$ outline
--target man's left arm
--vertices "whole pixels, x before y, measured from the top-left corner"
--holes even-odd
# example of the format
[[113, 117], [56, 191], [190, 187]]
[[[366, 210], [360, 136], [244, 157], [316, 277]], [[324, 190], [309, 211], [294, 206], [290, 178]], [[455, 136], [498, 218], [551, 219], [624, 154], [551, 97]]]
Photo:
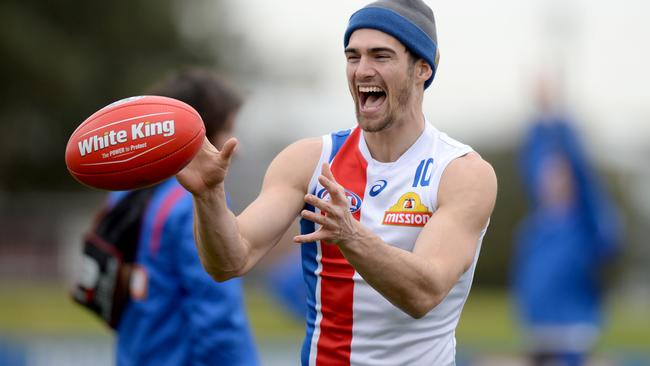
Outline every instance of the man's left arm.
[[336, 244], [348, 261], [367, 282], [393, 304], [414, 318], [421, 318], [442, 301], [462, 275], [473, 263], [479, 238], [488, 221], [495, 204], [497, 187], [496, 178], [493, 168], [476, 153], [470, 153], [451, 162], [443, 174], [438, 193], [438, 208], [419, 235], [412, 252], [406, 251], [388, 244], [352, 217], [349, 211], [343, 188], [334, 179], [327, 165], [323, 165], [323, 173], [318, 181], [330, 192], [330, 201], [324, 201], [312, 195], [306, 195], [305, 201], [328, 213], [324, 216], [303, 210], [302, 216], [321, 225], [320, 229], [312, 234], [297, 236], [294, 240], [301, 243], [317, 240], [325, 240]]

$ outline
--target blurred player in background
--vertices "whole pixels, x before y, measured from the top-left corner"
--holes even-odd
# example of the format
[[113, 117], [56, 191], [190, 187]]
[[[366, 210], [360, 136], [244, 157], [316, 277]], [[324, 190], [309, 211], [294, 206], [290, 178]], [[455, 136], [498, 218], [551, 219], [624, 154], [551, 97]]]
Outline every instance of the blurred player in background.
[[[214, 282], [201, 266], [193, 236], [193, 212], [191, 195], [180, 186], [174, 177], [156, 186], [144, 215], [131, 285], [132, 300], [127, 304], [117, 330], [117, 365], [128, 365], [220, 365], [256, 365], [258, 361], [244, 306], [241, 278], [221, 283]], [[205, 123], [207, 139], [219, 149], [232, 134], [237, 113], [243, 100], [228, 84], [209, 71], [202, 69], [188, 69], [172, 75], [148, 92], [177, 99], [190, 105], [198, 111]], [[117, 192], [110, 198], [120, 200], [127, 192]]]
[[560, 112], [548, 82], [541, 82], [537, 95], [540, 110], [525, 138], [520, 154], [520, 174], [529, 200], [530, 212], [520, 225], [516, 242], [516, 251], [513, 261], [512, 281], [515, 300], [530, 349], [531, 360], [534, 365], [555, 365], [576, 366], [584, 364], [587, 354], [597, 339], [601, 324], [602, 282], [600, 276], [604, 265], [611, 260], [617, 251], [621, 233], [616, 208], [591, 165], [575, 131], [565, 113]]
[[221, 281], [246, 274], [280, 239], [297, 215], [302, 217], [302, 234], [293, 239], [301, 244], [303, 269], [307, 290], [306, 334], [302, 350], [302, 365], [455, 365], [455, 329], [470, 288], [482, 241], [496, 198], [496, 177], [490, 165], [468, 146], [450, 138], [427, 121], [422, 110], [424, 91], [432, 83], [438, 63], [438, 52], [434, 15], [422, 0], [381, 0], [361, 9], [350, 18], [344, 41], [349, 88], [354, 100], [358, 127], [318, 138], [301, 140], [289, 146], [276, 157], [268, 168], [259, 197], [237, 217], [227, 208], [224, 181], [237, 140], [228, 140], [219, 152], [208, 143], [177, 177], [193, 195], [196, 216], [195, 233], [203, 265], [214, 278]]

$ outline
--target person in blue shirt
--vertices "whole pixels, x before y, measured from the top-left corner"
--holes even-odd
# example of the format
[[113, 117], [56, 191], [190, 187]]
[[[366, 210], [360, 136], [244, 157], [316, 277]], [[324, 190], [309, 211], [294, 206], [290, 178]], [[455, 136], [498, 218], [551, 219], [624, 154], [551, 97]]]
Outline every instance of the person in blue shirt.
[[[244, 305], [241, 278], [219, 283], [215, 281], [203, 270], [195, 245], [193, 234], [193, 206], [191, 196], [173, 177], [155, 186], [143, 217], [138, 248], [130, 282], [131, 301], [127, 304], [117, 328], [116, 361], [119, 366], [135, 365], [178, 366], [186, 365], [253, 366], [258, 364], [257, 354], [249, 327]], [[218, 148], [232, 135], [235, 118], [243, 99], [232, 88], [211, 72], [203, 69], [187, 69], [173, 75], [151, 90], [151, 94], [173, 97], [194, 107], [202, 117], [206, 127], [206, 137]], [[111, 195], [110, 200], [121, 200], [127, 192], [116, 192]]]
[[619, 248], [621, 230], [616, 207], [590, 163], [575, 131], [565, 114], [554, 112], [547, 95], [541, 94], [542, 112], [534, 121], [524, 140], [520, 154], [520, 174], [529, 203], [530, 211], [520, 224], [515, 239], [516, 249], [513, 261], [512, 275], [513, 295], [529, 348], [533, 365], [558, 365], [575, 366], [584, 364], [588, 354], [597, 339], [602, 322], [602, 286], [601, 273], [604, 265], [614, 257]]

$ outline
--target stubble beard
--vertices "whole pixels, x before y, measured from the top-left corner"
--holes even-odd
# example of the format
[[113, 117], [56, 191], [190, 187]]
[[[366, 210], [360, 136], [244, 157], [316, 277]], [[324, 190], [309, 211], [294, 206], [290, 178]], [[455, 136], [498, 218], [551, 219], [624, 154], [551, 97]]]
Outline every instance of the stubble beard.
[[392, 109], [390, 107], [392, 104], [390, 100], [386, 100], [385, 103], [388, 103], [388, 114], [381, 120], [377, 123], [373, 124], [362, 117], [359, 108], [358, 101], [355, 101], [355, 108], [357, 119], [361, 128], [366, 132], [379, 132], [388, 129], [396, 123], [400, 115], [404, 115], [408, 105], [412, 97], [411, 85], [413, 81], [413, 68], [410, 64], [408, 71], [408, 77], [406, 81], [399, 90], [396, 91], [395, 104], [396, 108]]

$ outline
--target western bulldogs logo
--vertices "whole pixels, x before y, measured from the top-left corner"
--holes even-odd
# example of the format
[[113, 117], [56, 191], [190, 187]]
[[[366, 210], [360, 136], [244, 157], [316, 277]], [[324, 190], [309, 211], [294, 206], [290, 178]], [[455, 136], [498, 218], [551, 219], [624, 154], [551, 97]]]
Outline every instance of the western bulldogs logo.
[[[346, 189], [345, 192], [346, 198], [348, 199], [350, 212], [353, 213], [359, 211], [362, 201], [360, 197], [356, 194]], [[317, 195], [318, 198], [328, 201], [330, 200], [329, 192], [324, 188], [322, 188]]]

